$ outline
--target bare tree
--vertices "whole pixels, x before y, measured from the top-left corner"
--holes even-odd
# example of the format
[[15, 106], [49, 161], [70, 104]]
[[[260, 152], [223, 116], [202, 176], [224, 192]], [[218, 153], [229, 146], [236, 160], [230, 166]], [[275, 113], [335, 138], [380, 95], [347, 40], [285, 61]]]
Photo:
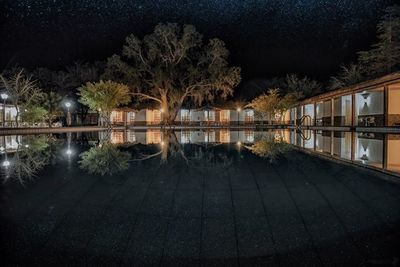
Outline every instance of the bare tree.
[[8, 94], [10, 101], [16, 110], [15, 122], [17, 127], [19, 126], [19, 119], [21, 112], [21, 108], [24, 106], [29, 106], [40, 98], [41, 94], [41, 91], [36, 84], [35, 80], [32, 79], [32, 76], [26, 76], [23, 69], [20, 70], [9, 76], [11, 77], [6, 77], [0, 74], [0, 78], [2, 82], [2, 86]]

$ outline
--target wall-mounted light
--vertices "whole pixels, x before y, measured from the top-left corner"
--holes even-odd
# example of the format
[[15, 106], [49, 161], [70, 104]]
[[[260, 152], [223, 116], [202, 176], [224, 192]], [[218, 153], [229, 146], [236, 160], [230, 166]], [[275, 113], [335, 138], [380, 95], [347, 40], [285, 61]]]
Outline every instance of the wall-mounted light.
[[365, 100], [369, 97], [370, 93], [366, 91], [363, 91], [361, 94], [361, 95]]

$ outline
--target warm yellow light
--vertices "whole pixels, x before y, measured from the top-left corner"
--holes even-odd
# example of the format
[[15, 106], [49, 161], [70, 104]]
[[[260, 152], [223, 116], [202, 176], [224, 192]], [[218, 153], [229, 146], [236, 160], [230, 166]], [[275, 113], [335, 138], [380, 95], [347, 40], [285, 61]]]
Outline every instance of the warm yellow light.
[[161, 107], [160, 112], [163, 113], [164, 111], [163, 107], [162, 109]]
[[237, 112], [241, 112], [241, 108], [239, 106], [237, 109]]

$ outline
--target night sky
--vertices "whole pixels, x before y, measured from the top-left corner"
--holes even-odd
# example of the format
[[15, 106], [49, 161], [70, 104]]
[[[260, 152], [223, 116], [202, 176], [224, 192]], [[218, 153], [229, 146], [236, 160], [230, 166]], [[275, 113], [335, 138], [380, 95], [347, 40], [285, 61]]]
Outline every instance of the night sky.
[[272, 77], [294, 72], [322, 80], [334, 74], [340, 64], [354, 60], [356, 51], [367, 48], [375, 39], [376, 24], [385, 7], [398, 1], [380, 0], [282, 0], [278, 1], [266, 0], [179, 0], [169, 1], [165, 0], [139, 1], [115, 0], [102, 1], [88, 0], [6, 0], [1, 3], [0, 32], [0, 64], [2, 68], [18, 63], [31, 68], [42, 66], [53, 68], [59, 68], [78, 60], [103, 60], [114, 53], [119, 53], [126, 36], [131, 33], [141, 36], [151, 31], [158, 22], [174, 22], [192, 24], [207, 38], [218, 37], [225, 41], [231, 53], [231, 62], [242, 67], [244, 80]]

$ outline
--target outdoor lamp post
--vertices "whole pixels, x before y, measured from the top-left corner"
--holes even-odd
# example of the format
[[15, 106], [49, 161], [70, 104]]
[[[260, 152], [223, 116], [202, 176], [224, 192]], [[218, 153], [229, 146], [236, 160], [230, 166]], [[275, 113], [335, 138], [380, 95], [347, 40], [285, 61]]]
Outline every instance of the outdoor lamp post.
[[239, 106], [237, 109], [237, 123], [239, 126], [239, 118], [241, 110], [241, 109]]
[[3, 109], [2, 120], [3, 118], [2, 122], [2, 126], [5, 127], [5, 116], [6, 112], [5, 111], [6, 106], [5, 103], [7, 98], [8, 100], [8, 95], [5, 93], [1, 93], [1, 95], [0, 95], [3, 100]]
[[70, 110], [71, 104], [70, 102], [66, 102], [65, 105], [67, 108], [67, 126], [70, 126], [71, 124], [71, 117]]

